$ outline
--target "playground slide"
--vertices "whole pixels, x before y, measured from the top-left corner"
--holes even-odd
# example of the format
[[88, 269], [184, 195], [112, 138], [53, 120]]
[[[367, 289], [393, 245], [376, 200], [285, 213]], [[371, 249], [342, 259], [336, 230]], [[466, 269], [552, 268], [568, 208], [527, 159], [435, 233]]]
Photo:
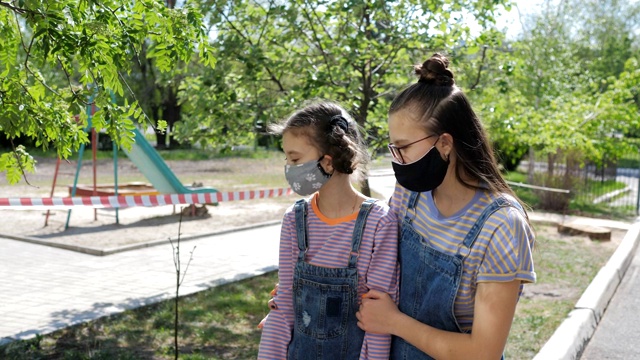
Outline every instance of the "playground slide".
[[158, 192], [166, 194], [175, 193], [181, 194], [194, 193], [202, 193], [217, 192], [217, 189], [206, 187], [190, 187], [182, 184], [160, 155], [139, 130], [135, 128], [135, 141], [130, 150], [123, 148], [128, 157], [143, 174]]

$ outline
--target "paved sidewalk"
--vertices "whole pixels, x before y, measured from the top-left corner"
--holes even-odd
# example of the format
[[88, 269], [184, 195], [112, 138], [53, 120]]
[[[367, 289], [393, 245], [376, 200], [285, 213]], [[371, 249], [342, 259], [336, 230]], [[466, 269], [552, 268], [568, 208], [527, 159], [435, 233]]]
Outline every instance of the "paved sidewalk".
[[640, 322], [640, 249], [637, 249], [633, 261], [628, 269], [609, 304], [601, 320], [598, 324], [594, 334], [588, 343], [580, 359], [585, 360], [608, 359], [618, 359], [623, 360], [640, 358]]
[[[0, 345], [16, 339], [25, 339], [110, 314], [172, 298], [175, 293], [175, 269], [170, 243], [101, 257], [19, 241], [0, 238], [0, 278], [3, 279], [0, 294]], [[277, 269], [280, 224], [180, 242], [181, 261], [184, 268], [194, 247], [193, 258], [180, 291], [181, 296], [204, 290], [213, 286], [246, 278]]]

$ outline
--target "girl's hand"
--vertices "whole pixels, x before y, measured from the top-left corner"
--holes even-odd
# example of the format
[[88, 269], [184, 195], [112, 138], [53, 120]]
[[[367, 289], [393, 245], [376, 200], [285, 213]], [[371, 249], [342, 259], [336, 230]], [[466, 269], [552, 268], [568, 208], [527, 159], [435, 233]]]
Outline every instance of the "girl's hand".
[[[268, 313], [260, 322], [257, 326], [258, 329], [263, 329], [264, 325], [265, 324], [268, 317]], [[277, 306], [273, 298], [269, 300], [268, 303], [270, 309], [275, 310], [277, 309]]]
[[380, 291], [372, 290], [363, 295], [362, 303], [359, 310], [356, 314], [358, 321], [358, 326], [363, 330], [370, 333], [388, 334], [392, 334], [394, 326], [397, 324], [398, 315], [402, 314], [395, 303], [388, 294]]
[[[277, 295], [278, 285], [280, 284], [276, 284], [274, 288], [270, 293], [272, 297], [268, 302], [268, 307], [273, 310], [277, 310], [277, 306], [273, 297]], [[268, 313], [260, 322], [257, 326], [258, 329], [263, 329], [264, 325], [266, 322], [268, 315]]]
[[264, 326], [264, 324], [265, 324], [268, 317], [268, 313], [260, 322], [257, 326], [258, 329], [262, 330]]

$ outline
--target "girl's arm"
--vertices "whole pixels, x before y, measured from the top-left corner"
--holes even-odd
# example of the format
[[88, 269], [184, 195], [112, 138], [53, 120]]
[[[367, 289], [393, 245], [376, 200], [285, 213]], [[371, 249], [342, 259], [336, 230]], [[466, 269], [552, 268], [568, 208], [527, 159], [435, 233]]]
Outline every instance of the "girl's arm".
[[378, 333], [386, 333], [398, 336], [432, 357], [439, 359], [500, 359], [504, 349], [515, 311], [521, 284], [521, 280], [515, 280], [508, 282], [490, 282], [478, 284], [474, 310], [475, 314], [471, 334], [465, 334], [440, 330], [422, 323], [400, 312], [395, 304], [387, 294], [380, 292], [372, 291], [366, 296], [358, 313], [359, 325], [363, 330]]
[[[398, 286], [397, 243], [398, 232], [397, 227], [397, 218], [391, 212], [381, 220], [373, 238], [372, 254], [366, 275], [366, 288], [381, 291], [390, 295], [391, 299], [395, 301], [397, 297]], [[377, 334], [366, 332], [364, 339], [360, 358], [373, 360], [376, 359], [389, 359], [391, 336], [387, 334]]]
[[287, 355], [288, 345], [291, 339], [291, 335], [293, 327], [294, 314], [292, 292], [293, 277], [296, 255], [293, 251], [293, 246], [297, 249], [295, 241], [295, 232], [293, 216], [287, 217], [288, 213], [283, 221], [281, 231], [279, 257], [279, 280], [277, 293], [273, 300], [278, 307], [271, 310], [264, 323], [259, 350], [258, 359], [286, 359]]

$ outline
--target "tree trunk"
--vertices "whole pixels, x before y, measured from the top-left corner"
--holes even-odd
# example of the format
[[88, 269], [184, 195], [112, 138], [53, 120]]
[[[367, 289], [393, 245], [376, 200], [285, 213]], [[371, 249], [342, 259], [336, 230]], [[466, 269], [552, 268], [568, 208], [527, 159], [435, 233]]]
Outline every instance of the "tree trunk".
[[163, 117], [167, 124], [167, 133], [166, 133], [169, 138], [169, 147], [170, 149], [179, 147], [181, 145], [174, 138], [172, 134], [174, 127], [175, 123], [180, 120], [180, 113], [181, 107], [178, 103], [177, 95], [173, 88], [167, 88], [166, 96], [163, 103]]
[[151, 108], [152, 114], [152, 118], [154, 122], [154, 129], [156, 137], [156, 149], [163, 150], [167, 148], [166, 139], [167, 135], [165, 131], [160, 131], [158, 128], [158, 121], [160, 118], [160, 107], [156, 105], [152, 105]]
[[553, 177], [554, 175], [555, 169], [556, 155], [552, 154], [548, 154], [547, 157], [547, 173], [549, 178]]
[[360, 181], [360, 183], [361, 191], [363, 195], [371, 197], [371, 191], [369, 183], [368, 178], [365, 178]]
[[529, 184], [533, 184], [534, 183], [535, 165], [535, 152], [532, 146], [529, 147], [529, 151], [528, 176], [528, 180], [527, 180]]

